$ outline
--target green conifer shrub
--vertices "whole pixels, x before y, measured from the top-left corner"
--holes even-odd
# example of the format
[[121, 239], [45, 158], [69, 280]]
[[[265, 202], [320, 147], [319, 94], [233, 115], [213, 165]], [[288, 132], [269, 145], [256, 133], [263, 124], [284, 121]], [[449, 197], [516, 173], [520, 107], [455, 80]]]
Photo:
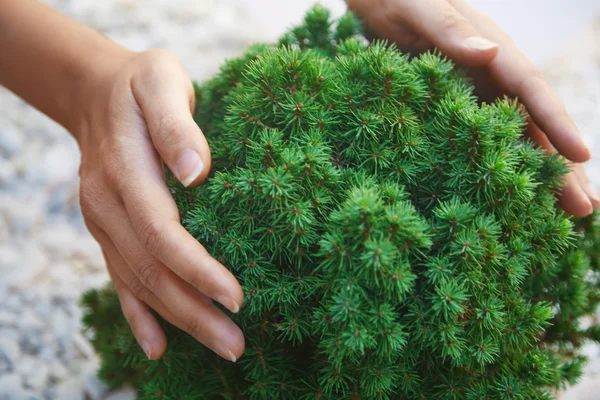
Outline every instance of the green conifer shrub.
[[278, 46], [256, 45], [240, 58], [228, 61], [215, 78], [197, 87], [196, 119], [213, 148], [213, 172], [206, 183], [187, 190], [170, 177], [169, 183], [188, 231], [237, 276], [245, 292], [245, 304], [233, 320], [243, 329], [247, 346], [244, 356], [235, 364], [221, 359], [186, 334], [163, 321], [170, 345], [161, 360], [147, 361], [121, 313], [116, 293], [111, 287], [84, 295], [85, 324], [95, 332], [94, 345], [102, 360], [100, 376], [113, 387], [128, 382], [138, 388], [143, 399], [551, 399], [553, 389], [580, 377], [584, 358], [576, 354], [583, 341], [600, 339], [599, 327], [583, 328], [580, 317], [594, 313], [598, 303], [599, 229], [593, 217], [573, 222], [556, 206], [555, 195], [567, 170], [565, 163], [522, 138], [525, 123], [524, 112], [515, 102], [504, 98], [492, 104], [479, 103], [465, 74], [435, 52], [412, 58], [381, 41], [368, 45], [358, 35], [361, 27], [350, 13], [333, 25], [326, 10], [317, 6], [308, 13], [303, 24], [285, 35]]

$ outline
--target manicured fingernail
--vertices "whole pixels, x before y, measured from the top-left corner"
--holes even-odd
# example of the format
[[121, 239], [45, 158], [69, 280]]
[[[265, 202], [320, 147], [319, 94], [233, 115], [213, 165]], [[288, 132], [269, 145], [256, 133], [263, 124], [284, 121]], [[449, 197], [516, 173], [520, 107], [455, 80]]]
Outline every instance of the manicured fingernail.
[[224, 353], [222, 353], [223, 358], [224, 358], [231, 361], [235, 363], [237, 360], [237, 359], [233, 353], [228, 349], [226, 349]]
[[147, 356], [150, 361], [152, 353], [150, 344], [146, 341], [142, 341], [141, 347]]
[[587, 184], [586, 185], [586, 190], [585, 190], [589, 197], [595, 204], [596, 205], [600, 204], [600, 196], [596, 190], [593, 184], [589, 183]]
[[233, 362], [235, 363], [237, 360], [237, 359], [234, 354], [230, 351], [229, 352], [229, 359]]
[[181, 155], [177, 163], [176, 168], [178, 170], [174, 171], [174, 172], [181, 183], [186, 187], [190, 185], [194, 181], [195, 181], [202, 171], [204, 167], [204, 165], [198, 153], [194, 150], [190, 149], [186, 149]]
[[464, 42], [465, 47], [474, 50], [479, 51], [483, 51], [498, 47], [498, 44], [484, 38], [475, 36], [467, 38]]
[[218, 295], [219, 296], [215, 296], [215, 300], [224, 306], [232, 312], [234, 313], [238, 313], [240, 308], [240, 305], [236, 302], [232, 298], [228, 296]]

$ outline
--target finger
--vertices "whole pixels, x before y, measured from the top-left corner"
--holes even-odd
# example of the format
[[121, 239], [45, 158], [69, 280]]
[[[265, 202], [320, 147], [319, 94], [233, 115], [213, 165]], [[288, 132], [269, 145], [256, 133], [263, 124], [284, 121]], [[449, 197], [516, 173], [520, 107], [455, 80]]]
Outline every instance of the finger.
[[547, 154], [556, 153], [556, 150], [545, 134], [533, 120], [528, 115], [527, 120], [527, 127], [525, 131], [525, 136], [529, 138], [540, 147], [545, 150]]
[[156, 149], [169, 168], [183, 185], [187, 187], [198, 183], [206, 177], [210, 169], [210, 152], [208, 144], [202, 132], [193, 119], [191, 111], [193, 107], [194, 93], [192, 84], [180, 63], [169, 53], [158, 49], [149, 53], [148, 57], [155, 57], [157, 61], [149, 63], [152, 67], [140, 75], [135, 77], [132, 83], [132, 88], [134, 96], [141, 109], [147, 124], [152, 141]]
[[[208, 298], [189, 289], [186, 292], [184, 298], [179, 294], [171, 296], [162, 302], [159, 296], [147, 290], [139, 279], [121, 257], [118, 269], [122, 282], [128, 282], [127, 286], [131, 288], [131, 293], [137, 293], [149, 305], [171, 324], [188, 333], [201, 343], [223, 358], [235, 362], [243, 353], [245, 345], [243, 334], [239, 328], [223, 312], [213, 305]], [[195, 300], [189, 302], [190, 298]]]
[[[236, 361], [243, 353], [245, 344], [243, 334], [239, 328], [219, 309], [205, 296], [197, 292], [190, 286], [177, 277], [160, 264], [154, 264], [150, 261], [131, 260], [131, 250], [135, 251], [135, 246], [123, 246], [122, 236], [118, 235], [115, 239], [119, 246], [113, 244], [106, 246], [108, 254], [114, 254], [114, 268], [120, 279], [135, 297], [147, 304], [169, 322], [188, 333], [200, 342], [227, 360]], [[152, 290], [145, 285], [136, 273], [136, 268], [141, 264], [143, 269], [162, 268], [166, 271]], [[99, 232], [98, 236], [103, 243], [110, 241], [105, 233]]]
[[[176, 205], [164, 182], [157, 162], [148, 157], [141, 157], [135, 155], [155, 153], [151, 143], [135, 140], [125, 146], [131, 154], [126, 154], [122, 157], [127, 163], [126, 174], [120, 176], [117, 189], [122, 198], [126, 211], [114, 221], [115, 226], [123, 225], [121, 219], [130, 220], [131, 234], [136, 237], [146, 252], [152, 255], [176, 274], [204, 294], [225, 306], [232, 312], [237, 313], [243, 301], [243, 292], [235, 277], [220, 263], [208, 254], [205, 248], [181, 226]], [[105, 229], [113, 236], [121, 233], [108, 229]], [[127, 235], [122, 239], [132, 241]], [[123, 206], [114, 204], [115, 209]], [[114, 218], [116, 214], [112, 213], [110, 217]]]
[[95, 224], [86, 218], [85, 223], [88, 229], [101, 246], [109, 274], [114, 284], [121, 305], [122, 311], [138, 343], [145, 353], [149, 360], [155, 360], [161, 357], [166, 348], [167, 340], [165, 335], [157, 320], [148, 306], [135, 297], [129, 289], [123, 282], [115, 270], [115, 264], [122, 264], [122, 259], [108, 236]]
[[[498, 53], [498, 45], [482, 36], [465, 17], [460, 14], [447, 0], [392, 0], [384, 2], [382, 7], [373, 7], [364, 1], [348, 1], [350, 6], [358, 9], [360, 14], [365, 15], [368, 23], [377, 31], [387, 38], [402, 43], [406, 40], [400, 36], [407, 34], [406, 27], [435, 46], [443, 53], [460, 64], [471, 66], [478, 66], [488, 64]], [[382, 27], [380, 21], [385, 21]]]
[[[590, 207], [594, 202], [590, 196], [594, 187], [587, 188], [586, 181], [588, 185], [589, 183], [587, 176], [579, 164], [575, 164], [572, 171], [565, 177], [565, 183], [559, 196], [559, 203], [564, 210], [569, 213], [576, 216], [587, 215]], [[535, 123], [528, 116], [528, 126], [525, 135], [530, 138], [538, 145], [545, 150], [548, 154], [557, 152], [554, 147], [547, 137]]]
[[593, 207], [591, 202], [588, 196], [582, 187], [575, 172], [571, 171], [565, 178], [565, 184], [559, 196], [559, 204], [566, 212], [576, 217], [584, 217], [592, 213]]
[[118, 295], [123, 313], [138, 343], [145, 353], [149, 360], [155, 360], [160, 358], [164, 353], [167, 343], [166, 337], [160, 325], [147, 305], [134, 296], [127, 286], [123, 282], [115, 270], [114, 263], [109, 260], [116, 259], [120, 262], [120, 256], [113, 251], [110, 257], [105, 251], [104, 255], [109, 273], [113, 282]]
[[460, 12], [467, 17], [482, 34], [501, 45], [501, 49], [497, 56], [487, 67], [493, 78], [500, 83], [501, 88], [508, 94], [517, 97], [526, 107], [532, 118], [546, 135], [557, 151], [573, 162], [586, 162], [590, 157], [590, 153], [577, 128], [567, 113], [557, 94], [545, 80], [543, 76], [517, 47], [511, 39], [488, 17], [462, 2], [456, 5]]
[[591, 182], [585, 170], [581, 164], [575, 164], [573, 170], [583, 190], [588, 197], [594, 209], [600, 208], [600, 197], [594, 186]]

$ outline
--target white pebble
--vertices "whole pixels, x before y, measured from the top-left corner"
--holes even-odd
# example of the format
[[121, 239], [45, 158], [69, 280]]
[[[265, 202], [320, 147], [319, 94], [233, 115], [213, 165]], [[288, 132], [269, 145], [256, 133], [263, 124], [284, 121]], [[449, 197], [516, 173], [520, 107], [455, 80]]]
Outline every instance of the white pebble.
[[17, 341], [12, 340], [8, 337], [4, 336], [0, 336], [0, 360], [6, 361], [13, 369], [17, 362], [20, 355], [20, 349]]
[[21, 362], [17, 370], [21, 375], [26, 387], [37, 393], [40, 393], [46, 385], [49, 375], [48, 367], [43, 363], [32, 357], [25, 357]]
[[14, 373], [5, 374], [0, 377], [0, 400], [22, 400], [24, 395], [25, 395], [25, 391], [22, 386], [20, 376]]
[[95, 353], [93, 348], [86, 338], [85, 339], [78, 331], [74, 336], [74, 341], [75, 345], [84, 357], [88, 359], [92, 359], [93, 358]]
[[25, 139], [23, 134], [21, 130], [16, 127], [13, 123], [4, 118], [0, 118], [0, 155], [4, 155], [9, 158], [10, 158], [21, 152], [24, 145]]
[[108, 391], [108, 386], [100, 380], [96, 375], [96, 371], [95, 369], [85, 378], [85, 391], [88, 396], [93, 400], [98, 400], [105, 396]]
[[60, 382], [57, 387], [53, 398], [63, 400], [85, 400], [85, 395], [81, 383], [78, 378], [72, 377], [73, 378], [68, 378]]

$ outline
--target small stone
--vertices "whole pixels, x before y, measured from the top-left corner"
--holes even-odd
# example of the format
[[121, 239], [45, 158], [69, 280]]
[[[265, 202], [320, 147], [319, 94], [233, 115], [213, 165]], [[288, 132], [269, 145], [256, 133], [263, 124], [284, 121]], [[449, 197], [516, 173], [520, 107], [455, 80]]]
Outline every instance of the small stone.
[[40, 362], [32, 357], [28, 357], [21, 361], [21, 364], [30, 363], [30, 366], [26, 370], [22, 370], [19, 367], [19, 373], [20, 372], [26, 387], [32, 390], [37, 393], [41, 392], [45, 386], [47, 382], [49, 375], [48, 367], [43, 363]]
[[49, 378], [54, 380], [61, 381], [65, 379], [69, 373], [69, 372], [62, 363], [58, 361], [55, 361], [49, 364]]
[[0, 197], [0, 215], [6, 222], [11, 232], [15, 235], [27, 235], [39, 220], [40, 216], [40, 211], [34, 204], [21, 201], [11, 197]]
[[77, 348], [85, 358], [90, 359], [94, 358], [95, 354], [94, 350], [90, 343], [78, 332], [74, 335], [73, 341], [74, 339], [74, 343]]
[[14, 369], [20, 355], [20, 349], [18, 343], [6, 337], [0, 336], [0, 362], [4, 361], [5, 363], [9, 365], [11, 369]]
[[64, 400], [85, 400], [84, 388], [83, 390], [80, 380], [77, 378], [69, 378], [60, 382], [57, 386], [55, 390], [53, 398]]
[[24, 399], [27, 393], [26, 392], [21, 385], [21, 380], [19, 376], [15, 373], [11, 373], [0, 376], [0, 400], [20, 400]]
[[18, 325], [19, 317], [15, 314], [7, 311], [1, 310], [0, 311], [0, 327], [11, 327], [16, 326]]
[[98, 400], [104, 397], [108, 391], [108, 386], [100, 380], [96, 375], [95, 369], [89, 373], [85, 381], [85, 392], [91, 400]]
[[4, 118], [0, 118], [0, 154], [5, 156], [11, 158], [20, 153], [24, 145], [25, 140], [23, 132], [12, 123]]
[[[25, 331], [37, 331], [41, 330], [44, 326], [44, 322], [39, 319], [30, 309], [26, 309], [20, 318], [19, 323], [20, 327]], [[34, 302], [30, 300], [29, 302]]]
[[8, 245], [0, 245], [0, 270], [4, 270], [9, 271], [17, 267], [22, 258], [16, 248]]
[[11, 162], [0, 155], [0, 186], [9, 183], [14, 177], [16, 173], [15, 167]]

